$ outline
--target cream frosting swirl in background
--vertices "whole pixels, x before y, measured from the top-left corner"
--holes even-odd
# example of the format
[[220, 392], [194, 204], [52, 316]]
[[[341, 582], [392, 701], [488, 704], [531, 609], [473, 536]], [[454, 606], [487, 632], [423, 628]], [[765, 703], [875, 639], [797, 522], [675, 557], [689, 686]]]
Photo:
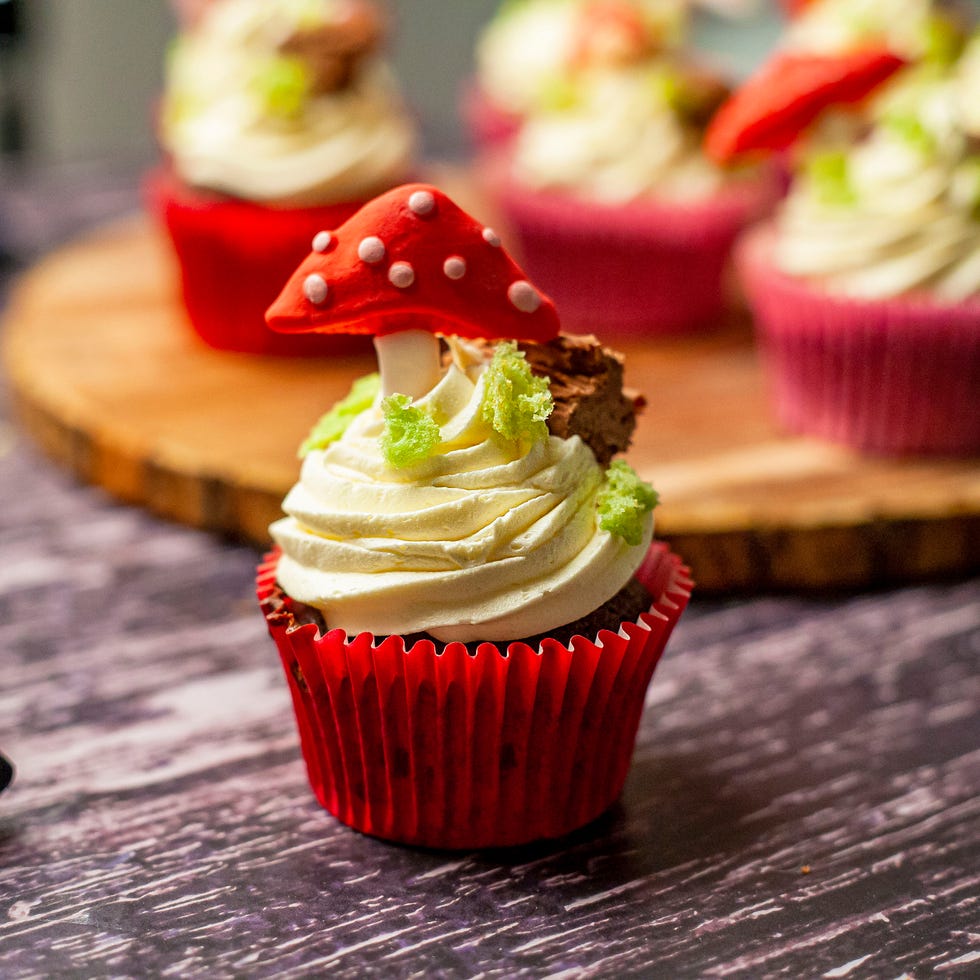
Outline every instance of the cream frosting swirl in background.
[[[778, 216], [775, 258], [778, 267], [788, 274], [817, 279], [831, 292], [869, 299], [885, 298], [921, 290], [945, 301], [958, 301], [980, 294], [980, 157], [966, 132], [957, 105], [972, 105], [975, 99], [959, 98], [959, 77], [953, 72], [939, 76], [932, 67], [904, 72], [887, 85], [871, 106], [873, 129], [856, 143], [841, 142], [833, 118], [826, 119], [808, 151], [813, 165], [796, 180]], [[837, 173], [826, 173], [828, 162]]]
[[620, 8], [574, 0], [531, 0], [507, 5], [482, 36], [477, 50], [480, 85], [494, 103], [520, 115], [523, 123], [513, 145], [512, 174], [530, 188], [565, 190], [597, 202], [618, 205], [645, 197], [668, 196], [679, 201], [704, 199], [719, 189], [727, 177], [706, 158], [701, 148], [701, 126], [684, 117], [697, 87], [703, 96], [709, 74], [702, 70], [697, 81], [680, 48], [689, 23], [686, 3], [661, 0], [624, 0]]
[[513, 161], [514, 174], [531, 188], [572, 190], [581, 195], [603, 203], [619, 204], [647, 196], [662, 196], [681, 201], [703, 199], [718, 190], [729, 178], [706, 158], [702, 150], [699, 133], [683, 125], [669, 104], [670, 72], [666, 65], [598, 69], [582, 74], [575, 87], [578, 101], [569, 107], [528, 117], [515, 142]]
[[648, 514], [642, 541], [634, 547], [597, 526], [596, 496], [605, 476], [590, 449], [578, 438], [547, 437], [528, 447], [498, 436], [482, 418], [483, 376], [480, 366], [453, 363], [437, 386], [415, 404], [427, 407], [440, 426], [442, 442], [436, 455], [408, 468], [393, 468], [384, 460], [378, 445], [383, 423], [378, 404], [357, 417], [338, 442], [306, 455], [299, 480], [284, 500], [285, 517], [271, 526], [272, 536], [282, 550], [276, 577], [289, 596], [321, 609], [329, 627], [378, 635], [427, 632], [441, 641], [503, 641], [529, 636], [572, 622], [603, 604], [627, 583], [646, 554], [652, 534], [652, 516]]
[[[476, 47], [477, 70], [480, 87], [498, 107], [521, 115], [545, 108], [552, 98], [554, 88], [568, 75], [574, 56], [583, 0], [524, 0], [505, 4], [481, 34]], [[625, 0], [642, 14], [668, 45], [675, 46], [683, 36], [687, 21], [686, 0]]]
[[[294, 31], [324, 23], [341, 15], [344, 0], [225, 0], [210, 7], [196, 30], [177, 41], [168, 64], [167, 87], [161, 119], [161, 138], [178, 174], [188, 183], [254, 201], [287, 204], [327, 204], [365, 198], [406, 178], [412, 164], [417, 136], [388, 67], [375, 56], [367, 56], [347, 85], [335, 91], [296, 98], [285, 92], [286, 111], [278, 111], [261, 86], [278, 68], [288, 85], [290, 65], [281, 56], [278, 45]], [[275, 76], [267, 83], [275, 99]]]

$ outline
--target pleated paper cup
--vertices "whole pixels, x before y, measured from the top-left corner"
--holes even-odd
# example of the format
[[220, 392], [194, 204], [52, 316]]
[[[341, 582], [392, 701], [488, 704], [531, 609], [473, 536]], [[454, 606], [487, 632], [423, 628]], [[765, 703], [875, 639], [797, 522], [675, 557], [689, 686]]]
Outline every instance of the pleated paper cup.
[[264, 315], [298, 265], [309, 253], [317, 231], [334, 229], [359, 209], [362, 201], [315, 207], [277, 208], [191, 189], [167, 168], [163, 167], [145, 176], [144, 193], [148, 209], [163, 226], [172, 243], [178, 264], [181, 296], [191, 328], [206, 345], [219, 350], [268, 355], [328, 356], [370, 349], [370, 338], [315, 334], [285, 335], [269, 330]]
[[764, 226], [751, 232], [737, 247], [737, 262], [754, 315], [776, 419], [788, 431], [819, 437], [872, 454], [969, 456], [980, 452], [980, 298], [956, 304], [939, 302], [925, 294], [882, 300], [864, 300], [832, 295], [816, 284], [780, 273], [771, 260], [774, 229]]
[[574, 637], [568, 647], [549, 637], [536, 649], [516, 641], [505, 648], [483, 642], [472, 655], [462, 643], [437, 644], [423, 639], [407, 649], [402, 637], [347, 636], [341, 629], [322, 633], [315, 624], [297, 625], [295, 605], [275, 585], [278, 551], [268, 554], [258, 569], [257, 594], [280, 655], [291, 692], [311, 786], [319, 802], [339, 820], [364, 833], [397, 842], [439, 848], [462, 849], [509, 846], [562, 836], [596, 819], [618, 798], [625, 780], [648, 685], [673, 628], [687, 604], [692, 583], [680, 559], [656, 542], [636, 575], [655, 599], [647, 613], [592, 638]]
[[512, 244], [530, 278], [555, 301], [564, 329], [574, 332], [636, 338], [688, 333], [718, 327], [735, 301], [728, 275], [731, 246], [741, 231], [768, 211], [778, 192], [771, 172], [736, 182], [703, 201], [679, 202], [652, 199], [614, 205], [585, 200], [567, 192], [531, 189], [513, 178], [506, 155], [494, 154], [481, 161], [480, 171], [486, 187], [514, 238]]

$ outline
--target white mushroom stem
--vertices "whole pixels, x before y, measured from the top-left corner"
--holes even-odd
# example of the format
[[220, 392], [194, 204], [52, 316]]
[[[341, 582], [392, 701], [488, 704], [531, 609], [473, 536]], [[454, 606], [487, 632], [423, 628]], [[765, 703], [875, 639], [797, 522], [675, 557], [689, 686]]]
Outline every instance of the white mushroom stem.
[[408, 395], [414, 400], [429, 392], [441, 378], [441, 356], [438, 338], [428, 331], [412, 329], [376, 336], [374, 342], [380, 374], [382, 395], [387, 396], [396, 393]]

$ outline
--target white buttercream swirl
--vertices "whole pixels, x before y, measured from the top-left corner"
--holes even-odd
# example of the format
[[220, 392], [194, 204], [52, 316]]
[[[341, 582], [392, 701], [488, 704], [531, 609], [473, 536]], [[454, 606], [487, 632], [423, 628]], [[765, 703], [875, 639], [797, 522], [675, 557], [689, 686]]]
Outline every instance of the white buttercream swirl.
[[278, 45], [294, 30], [338, 16], [338, 0], [233, 0], [211, 7], [196, 32], [179, 40], [168, 65], [167, 91], [161, 121], [161, 139], [172, 158], [175, 169], [187, 183], [255, 201], [284, 204], [327, 204], [366, 198], [407, 178], [415, 152], [416, 134], [388, 66], [373, 56], [360, 63], [350, 83], [338, 91], [304, 97], [300, 110], [293, 114], [271, 113], [256, 89], [257, 72], [277, 57]]
[[[581, 27], [584, 0], [526, 0], [522, 3], [512, 3], [503, 8], [481, 33], [476, 49], [477, 70], [480, 87], [496, 106], [520, 115], [541, 110], [550, 100], [553, 88], [577, 70], [573, 62]], [[685, 0], [629, 0], [648, 24], [661, 35], [667, 44], [676, 45], [686, 29], [687, 13]]]
[[907, 76], [886, 89], [873, 108], [876, 124], [868, 136], [854, 145], [837, 149], [846, 167], [846, 198], [830, 201], [819, 180], [804, 172], [793, 186], [777, 218], [776, 265], [786, 273], [819, 280], [830, 292], [870, 299], [889, 298], [913, 291], [926, 291], [940, 299], [955, 302], [980, 294], [980, 157], [972, 151], [956, 111], [955, 82], [949, 78], [931, 82]]
[[479, 38], [476, 50], [477, 70], [481, 88], [497, 106], [521, 115], [537, 105], [554, 79], [564, 71], [573, 47], [574, 23], [572, 4], [551, 1], [531, 3], [496, 18], [490, 23]]
[[665, 86], [657, 82], [668, 77], [668, 66], [647, 65], [596, 69], [581, 75], [576, 86], [577, 104], [561, 110], [528, 117], [515, 142], [513, 162], [515, 176], [531, 188], [569, 190], [602, 203], [619, 204], [647, 196], [669, 197], [675, 200], [702, 200], [718, 190], [729, 178], [703, 155], [699, 134], [683, 124], [669, 104]]
[[590, 451], [577, 436], [567, 440], [551, 436], [528, 449], [498, 436], [482, 418], [483, 373], [452, 365], [436, 387], [416, 404], [426, 406], [441, 425], [442, 443], [437, 454], [407, 469], [391, 468], [378, 449], [383, 423], [378, 405], [359, 416], [338, 442], [306, 456], [299, 481], [283, 501], [288, 516], [272, 525], [271, 533], [283, 552], [278, 568], [279, 583], [291, 597], [321, 609], [330, 628], [381, 635], [424, 631], [443, 641], [503, 641], [528, 636], [571, 622], [604, 603], [628, 581], [645, 555], [652, 533], [652, 517], [648, 516], [643, 541], [634, 547], [597, 526], [596, 495], [605, 475]]

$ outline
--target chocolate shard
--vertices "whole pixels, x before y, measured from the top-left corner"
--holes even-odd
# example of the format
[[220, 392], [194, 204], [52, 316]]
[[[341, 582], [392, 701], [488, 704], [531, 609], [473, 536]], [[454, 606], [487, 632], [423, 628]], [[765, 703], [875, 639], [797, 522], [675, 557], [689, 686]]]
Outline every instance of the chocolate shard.
[[549, 378], [555, 408], [548, 420], [549, 432], [565, 439], [577, 434], [590, 447], [601, 465], [606, 466], [615, 455], [627, 451], [636, 423], [636, 417], [646, 403], [640, 394], [623, 387], [623, 355], [602, 345], [594, 336], [562, 334], [548, 342], [518, 344], [533, 372]]

